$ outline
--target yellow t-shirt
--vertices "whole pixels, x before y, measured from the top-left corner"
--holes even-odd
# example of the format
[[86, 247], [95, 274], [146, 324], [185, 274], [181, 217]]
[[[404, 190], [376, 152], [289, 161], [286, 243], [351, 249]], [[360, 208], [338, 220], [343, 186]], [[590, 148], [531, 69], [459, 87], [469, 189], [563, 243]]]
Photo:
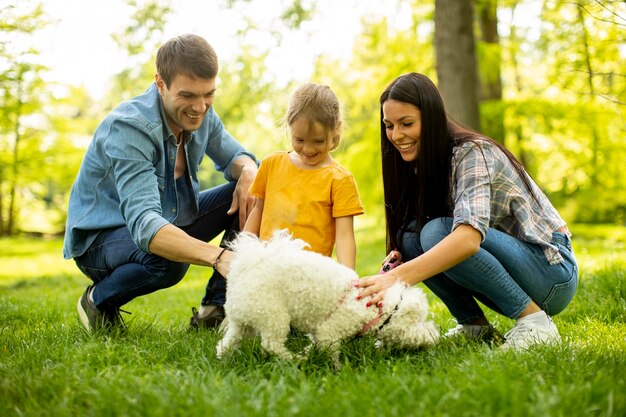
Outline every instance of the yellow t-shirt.
[[263, 160], [250, 190], [252, 194], [264, 200], [264, 206], [260, 229], [260, 238], [265, 240], [270, 238], [274, 231], [287, 228], [296, 238], [304, 240], [311, 245], [310, 250], [331, 257], [335, 241], [335, 218], [363, 214], [363, 208], [360, 199], [356, 182], [352, 174], [336, 162], [318, 169], [308, 170], [298, 168], [290, 160], [288, 152], [282, 151], [272, 154]]

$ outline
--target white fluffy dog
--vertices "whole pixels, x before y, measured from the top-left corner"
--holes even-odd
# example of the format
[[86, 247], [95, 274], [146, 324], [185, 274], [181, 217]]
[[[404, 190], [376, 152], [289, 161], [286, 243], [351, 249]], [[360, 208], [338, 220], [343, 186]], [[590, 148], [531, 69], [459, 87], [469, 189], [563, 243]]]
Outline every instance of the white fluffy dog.
[[426, 297], [422, 290], [416, 287], [408, 288], [401, 284], [394, 285], [386, 293], [382, 309], [375, 306], [366, 307], [367, 299], [356, 300], [359, 289], [353, 286], [358, 277], [355, 272], [330, 258], [304, 249], [307, 245], [304, 241], [293, 238], [284, 230], [275, 233], [271, 241], [263, 242], [250, 233], [241, 233], [230, 247], [235, 252], [227, 280], [227, 300], [224, 307], [226, 314], [224, 336], [217, 346], [217, 355], [220, 359], [227, 350], [237, 346], [243, 337], [260, 334], [262, 347], [270, 353], [289, 360], [294, 356], [285, 346], [285, 342], [292, 327], [309, 334], [313, 343], [320, 348], [328, 349], [337, 364], [339, 353], [339, 341], [368, 332], [375, 332], [377, 338], [384, 344], [407, 348], [433, 345], [439, 339], [439, 333], [433, 323], [427, 320], [428, 306]]

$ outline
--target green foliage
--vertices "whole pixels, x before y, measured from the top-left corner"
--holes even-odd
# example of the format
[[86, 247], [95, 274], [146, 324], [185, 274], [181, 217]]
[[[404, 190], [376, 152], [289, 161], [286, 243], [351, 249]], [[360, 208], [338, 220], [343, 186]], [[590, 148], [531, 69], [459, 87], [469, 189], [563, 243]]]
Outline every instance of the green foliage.
[[[480, 72], [483, 85], [495, 82], [501, 73], [504, 99], [481, 102], [481, 123], [484, 133], [507, 144], [523, 162], [568, 221], [626, 223], [626, 187], [622, 161], [626, 158], [626, 105], [626, 65], [623, 47], [623, 20], [626, 15], [626, 3], [615, 1], [542, 2], [540, 21], [525, 18], [523, 13], [534, 5], [516, 0], [479, 0], [476, 8], [492, 14], [497, 10], [500, 44], [478, 42]], [[36, 48], [12, 49], [12, 37], [28, 38], [48, 21], [41, 7], [0, 9], [0, 57], [6, 60], [0, 66], [0, 218], [6, 222], [11, 188], [15, 189], [17, 230], [25, 228], [17, 218], [41, 218], [32, 229], [53, 233], [62, 230], [66, 198], [85, 146], [102, 115], [118, 103], [143, 92], [154, 76], [154, 56], [173, 9], [170, 2], [127, 0], [130, 23], [113, 36], [128, 56], [125, 68], [111, 80], [109, 94], [103, 102], [94, 102], [83, 89], [41, 84], [43, 68], [35, 65]], [[380, 177], [380, 137], [378, 96], [388, 82], [399, 75], [414, 70], [435, 79], [433, 1], [398, 2], [391, 0], [384, 10], [398, 10], [409, 24], [399, 26], [393, 16], [364, 16], [351, 54], [338, 60], [319, 55], [311, 80], [329, 84], [345, 107], [345, 127], [340, 147], [333, 156], [355, 174], [367, 213], [382, 214], [382, 187]], [[232, 58], [222, 61], [215, 107], [231, 133], [262, 158], [274, 149], [289, 149], [289, 137], [279, 122], [284, 113], [293, 81], [284, 85], [269, 75], [268, 63], [273, 49], [282, 47], [282, 39], [304, 32], [310, 36], [315, 20], [320, 18], [317, 2], [282, 0], [269, 24], [249, 13], [251, 0], [226, 0], [221, 3], [246, 20], [237, 34], [239, 48]], [[207, 162], [201, 175], [205, 187], [224, 181]], [[16, 128], [21, 133], [17, 160], [13, 154]], [[30, 92], [17, 101], [17, 85]], [[270, 41], [263, 47], [257, 40], [262, 36]], [[14, 165], [19, 175], [11, 174]]]
[[[301, 0], [294, 0], [287, 7], [282, 14], [281, 18], [289, 27], [297, 29], [302, 25], [302, 23], [311, 19], [315, 12], [315, 2], [304, 2]], [[308, 4], [302, 4], [304, 3], [310, 3]]]
[[[425, 26], [432, 24], [427, 20], [432, 12], [431, 8], [415, 7], [413, 19], [415, 23], [409, 31], [399, 31], [394, 29], [386, 19], [379, 20], [363, 21], [363, 32], [357, 39], [353, 49], [353, 56], [349, 61], [338, 61], [322, 58], [318, 60], [313, 78], [314, 81], [326, 83], [334, 90], [345, 108], [346, 125], [339, 149], [335, 153], [335, 157], [354, 174], [367, 213], [378, 214], [382, 213], [382, 191], [380, 149], [380, 112], [379, 97], [386, 84], [401, 74], [416, 71], [432, 75], [434, 71], [433, 58], [434, 53], [431, 36], [423, 36]], [[384, 229], [384, 224], [379, 224], [380, 228]]]
[[0, 172], [0, 236], [15, 234], [24, 202], [20, 198], [29, 187], [38, 185], [37, 168], [42, 165], [42, 156], [40, 152], [43, 142], [43, 132], [37, 122], [37, 116], [41, 111], [47, 98], [41, 74], [46, 71], [45, 66], [35, 63], [39, 50], [26, 44], [16, 48], [8, 42], [11, 37], [22, 39], [42, 27], [47, 23], [43, 16], [42, 7], [38, 5], [22, 13], [20, 8], [10, 7], [1, 10], [3, 32], [0, 41], [0, 55], [7, 63], [0, 67], [0, 158], [1, 165]]
[[506, 135], [505, 127], [502, 122], [504, 119], [506, 108], [506, 103], [501, 100], [484, 100], [480, 104], [481, 132], [493, 139], [502, 143]]
[[120, 48], [128, 52], [129, 58], [135, 58], [143, 55], [147, 53], [149, 57], [160, 44], [162, 40], [163, 29], [168, 18], [172, 11], [169, 1], [159, 1], [151, 0], [139, 3], [137, 0], [125, 0], [132, 11], [131, 20], [130, 24], [119, 34], [114, 34], [113, 38]]
[[[513, 135], [507, 137], [508, 146], [520, 154], [527, 155], [525, 162], [528, 170], [562, 211], [565, 218], [585, 222], [608, 222], [623, 223], [626, 204], [626, 179], [623, 174], [623, 166], [620, 162], [626, 155], [626, 144], [623, 139], [622, 127], [615, 124], [615, 114], [606, 112], [604, 105], [596, 102], [565, 102], [534, 98], [525, 100], [506, 102], [507, 132], [521, 132], [526, 139], [520, 144]], [[593, 132], [603, 137], [603, 143], [592, 151]], [[592, 171], [592, 159], [597, 161], [598, 170]]]
[[112, 84], [107, 96], [105, 108], [109, 110], [115, 107], [121, 102], [141, 94], [154, 81], [156, 52], [163, 41], [163, 30], [172, 11], [169, 1], [162, 1], [150, 0], [146, 2], [138, 2], [134, 0], [125, 0], [132, 12], [130, 21], [121, 33], [112, 35], [115, 42], [127, 55], [127, 64], [120, 72], [113, 77]]
[[[341, 347], [343, 368], [335, 370], [326, 352], [312, 350], [304, 361], [289, 363], [264, 354], [258, 339], [249, 341], [220, 361], [215, 358], [215, 346], [220, 336], [212, 331], [187, 331], [190, 307], [198, 303], [211, 270], [194, 266], [177, 286], [133, 300], [125, 308], [133, 312], [127, 333], [109, 336], [86, 334], [79, 325], [75, 304], [88, 281], [71, 262], [60, 258], [61, 240], [0, 239], [0, 414], [8, 416], [185, 416], [199, 414], [219, 416], [309, 416], [330, 415], [363, 416], [371, 415], [398, 416], [416, 415], [443, 416], [574, 416], [583, 415], [614, 416], [626, 414], [626, 339], [626, 288], [624, 284], [626, 227], [573, 225], [575, 247], [583, 269], [578, 293], [571, 305], [555, 319], [565, 342], [560, 346], [539, 348], [527, 353], [502, 352], [486, 345], [443, 340], [432, 349], [413, 351], [375, 348], [371, 337], [352, 340]], [[385, 247], [373, 219], [366, 227], [357, 229], [360, 271], [376, 271]], [[434, 321], [444, 330], [453, 323], [443, 305], [428, 292]], [[304, 334], [293, 333], [288, 342], [290, 349], [301, 350], [309, 342]], [[512, 321], [492, 315], [488, 316], [502, 332], [511, 327]], [[609, 263], [590, 264], [614, 248], [616, 257]]]

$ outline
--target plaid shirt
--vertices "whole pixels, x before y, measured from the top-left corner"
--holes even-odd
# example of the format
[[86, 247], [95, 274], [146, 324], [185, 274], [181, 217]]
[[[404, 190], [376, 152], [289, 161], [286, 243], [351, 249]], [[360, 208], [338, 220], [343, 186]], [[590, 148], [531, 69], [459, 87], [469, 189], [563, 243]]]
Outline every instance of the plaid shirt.
[[468, 142], [454, 148], [452, 160], [452, 193], [454, 204], [454, 222], [453, 229], [462, 224], [471, 225], [481, 233], [483, 241], [489, 227], [502, 231], [523, 241], [539, 245], [543, 248], [545, 257], [551, 265], [561, 263], [563, 259], [557, 247], [551, 244], [552, 233], [567, 225], [538, 186], [531, 180], [532, 188], [540, 204], [535, 201], [511, 163], [503, 152], [494, 145], [479, 138], [476, 142]]

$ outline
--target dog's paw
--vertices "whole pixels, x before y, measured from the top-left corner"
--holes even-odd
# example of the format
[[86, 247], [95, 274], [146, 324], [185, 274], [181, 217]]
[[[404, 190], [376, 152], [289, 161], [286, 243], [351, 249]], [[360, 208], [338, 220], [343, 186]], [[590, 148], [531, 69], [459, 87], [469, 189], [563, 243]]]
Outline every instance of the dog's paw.
[[226, 346], [221, 341], [217, 343], [216, 350], [216, 356], [218, 360], [221, 360], [226, 352], [227, 350]]

